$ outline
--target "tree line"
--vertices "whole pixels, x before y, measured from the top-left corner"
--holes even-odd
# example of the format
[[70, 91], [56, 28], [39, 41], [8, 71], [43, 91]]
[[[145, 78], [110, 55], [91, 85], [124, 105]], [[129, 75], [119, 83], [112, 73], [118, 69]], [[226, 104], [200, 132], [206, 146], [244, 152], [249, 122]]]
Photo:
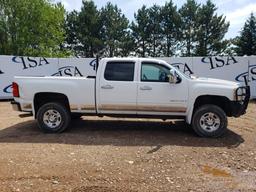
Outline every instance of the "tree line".
[[162, 6], [154, 5], [150, 7], [142, 6], [134, 15], [134, 19], [130, 22], [119, 7], [109, 2], [102, 8], [98, 8], [93, 1], [89, 1], [83, 0], [80, 11], [67, 12], [61, 3], [54, 4], [49, 0], [0, 0], [0, 55], [21, 55], [36, 56], [59, 57], [71, 56], [86, 57], [94, 57], [97, 55], [110, 57], [117, 56], [165, 57], [176, 56], [234, 55], [256, 55], [256, 19], [252, 13], [241, 31], [239, 36], [228, 40], [224, 38], [229, 28], [229, 23], [224, 15], [217, 15], [217, 6], [210, 0], [204, 4], [200, 4], [193, 0], [188, 0], [179, 8], [170, 0]]

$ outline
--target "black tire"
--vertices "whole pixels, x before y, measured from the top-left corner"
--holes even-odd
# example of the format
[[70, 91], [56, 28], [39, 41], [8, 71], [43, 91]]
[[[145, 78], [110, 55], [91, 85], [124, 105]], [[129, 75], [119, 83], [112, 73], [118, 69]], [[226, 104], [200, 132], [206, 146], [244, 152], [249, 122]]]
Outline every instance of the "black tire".
[[[205, 105], [203, 105], [198, 108], [194, 113], [192, 121], [192, 127], [196, 134], [202, 137], [211, 137], [215, 138], [223, 136], [227, 130], [227, 117], [225, 112], [219, 107], [215, 105], [209, 104]], [[211, 125], [205, 122], [208, 121], [203, 119], [209, 117], [209, 113], [214, 115], [212, 119], [216, 119], [212, 121], [210, 120]], [[217, 118], [218, 120], [219, 118], [219, 124], [218, 122]]]
[[[64, 131], [69, 125], [71, 119], [69, 110], [62, 104], [58, 103], [47, 103], [43, 105], [38, 109], [37, 116], [36, 115], [38, 125], [41, 130], [46, 133], [60, 133]], [[49, 113], [50, 109], [51, 110], [58, 114], [58, 118], [56, 118], [58, 122], [58, 123], [54, 125], [57, 127], [52, 127], [52, 128], [45, 123], [44, 120], [44, 115], [50, 114]], [[47, 121], [51, 123], [51, 121], [49, 120], [45, 120]]]

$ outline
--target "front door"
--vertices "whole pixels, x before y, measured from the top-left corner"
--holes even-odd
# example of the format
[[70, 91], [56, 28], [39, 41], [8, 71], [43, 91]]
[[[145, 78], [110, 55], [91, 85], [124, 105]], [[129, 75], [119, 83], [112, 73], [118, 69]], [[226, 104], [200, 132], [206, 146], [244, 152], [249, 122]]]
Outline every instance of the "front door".
[[170, 73], [170, 68], [167, 64], [163, 64], [150, 62], [142, 62], [141, 65], [140, 75], [140, 79], [138, 83], [138, 93], [137, 108], [138, 114], [153, 115], [185, 115], [187, 108], [188, 89], [187, 80], [181, 77], [179, 82], [175, 84], [170, 84], [168, 76]]
[[96, 88], [99, 90], [98, 105], [98, 112], [106, 114], [110, 113], [113, 114], [136, 114], [136, 110], [137, 88], [137, 81], [135, 81], [135, 73], [137, 67], [134, 62], [128, 61], [112, 61], [106, 63], [105, 68], [102, 72], [99, 87]]

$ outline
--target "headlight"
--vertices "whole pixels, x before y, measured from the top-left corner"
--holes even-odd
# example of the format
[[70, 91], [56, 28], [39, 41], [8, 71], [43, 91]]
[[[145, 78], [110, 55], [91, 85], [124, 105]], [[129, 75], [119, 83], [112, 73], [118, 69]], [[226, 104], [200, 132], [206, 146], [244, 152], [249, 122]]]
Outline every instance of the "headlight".
[[243, 101], [245, 99], [246, 95], [246, 89], [244, 87], [240, 87], [236, 89], [235, 90], [235, 94], [234, 92], [235, 98], [235, 100], [239, 101]]

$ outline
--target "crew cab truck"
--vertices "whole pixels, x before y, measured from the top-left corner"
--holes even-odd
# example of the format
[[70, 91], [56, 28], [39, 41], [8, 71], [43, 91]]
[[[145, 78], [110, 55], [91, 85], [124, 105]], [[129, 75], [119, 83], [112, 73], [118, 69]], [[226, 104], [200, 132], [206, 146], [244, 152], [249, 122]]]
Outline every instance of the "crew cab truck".
[[78, 77], [15, 77], [13, 84], [13, 92], [14, 100], [12, 103], [14, 109], [20, 111], [31, 112], [38, 123], [39, 128], [43, 131], [49, 133], [58, 133], [64, 131], [69, 125], [72, 117], [84, 115], [87, 116], [92, 115], [99, 116], [153, 118], [165, 119], [183, 119], [189, 124], [199, 136], [208, 137], [218, 137], [223, 135], [227, 128], [227, 116], [231, 116], [238, 117], [245, 113], [250, 97], [250, 90], [248, 86], [243, 86], [238, 83], [230, 81], [190, 76], [184, 74], [176, 68], [161, 60], [141, 58], [103, 58], [97, 64], [97, 69], [94, 76]]

